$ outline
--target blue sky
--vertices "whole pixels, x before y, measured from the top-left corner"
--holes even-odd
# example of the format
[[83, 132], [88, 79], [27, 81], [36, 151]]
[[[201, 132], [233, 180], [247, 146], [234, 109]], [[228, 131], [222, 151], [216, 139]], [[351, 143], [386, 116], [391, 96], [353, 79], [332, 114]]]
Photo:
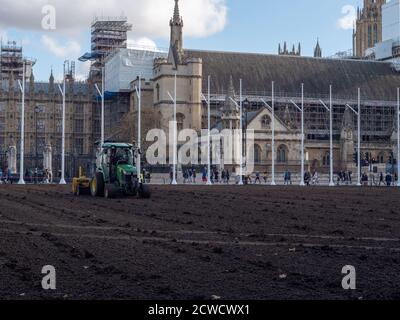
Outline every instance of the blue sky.
[[[352, 48], [352, 30], [339, 25], [338, 20], [348, 15], [342, 12], [344, 5], [356, 8], [363, 0], [282, 0], [276, 1], [264, 0], [181, 0], [181, 11], [185, 25], [185, 48], [246, 52], [277, 53], [278, 44], [286, 40], [289, 46], [301, 42], [304, 55], [312, 55], [318, 37], [325, 57], [340, 51], [344, 51]], [[173, 1], [169, 0], [124, 0], [97, 0], [95, 6], [88, 5], [80, 11], [64, 12], [63, 6], [68, 4], [68, 1], [55, 0], [42, 2], [53, 4], [57, 9], [57, 22], [62, 26], [53, 32], [40, 29], [41, 7], [36, 7], [27, 0], [18, 1], [18, 5], [10, 0], [0, 0], [0, 33], [4, 39], [15, 40], [23, 44], [25, 56], [37, 58], [35, 73], [36, 80], [47, 80], [52, 66], [56, 77], [61, 77], [63, 59], [77, 59], [80, 54], [90, 50], [90, 20], [93, 16], [104, 14], [103, 7], [106, 12], [113, 10], [127, 15], [134, 28], [130, 35], [131, 41], [142, 44], [155, 42], [158, 47], [168, 47], [169, 19], [172, 15]], [[20, 4], [26, 2], [37, 15], [32, 19], [17, 6]], [[78, 72], [82, 77], [86, 73], [87, 67], [77, 62]], [[127, 11], [125, 7], [135, 8], [131, 2], [137, 2], [140, 7], [134, 12]], [[347, 21], [347, 27], [354, 17], [354, 12], [350, 11]], [[3, 22], [10, 14], [14, 14], [7, 22]], [[157, 10], [161, 3], [166, 5]]]

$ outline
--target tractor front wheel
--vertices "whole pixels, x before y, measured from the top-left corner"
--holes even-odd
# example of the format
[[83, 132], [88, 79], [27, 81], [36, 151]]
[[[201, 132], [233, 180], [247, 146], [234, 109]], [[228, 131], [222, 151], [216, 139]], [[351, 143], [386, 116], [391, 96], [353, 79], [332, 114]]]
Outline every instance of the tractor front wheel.
[[143, 199], [149, 199], [151, 197], [151, 193], [150, 189], [147, 185], [143, 184], [142, 183], [139, 187], [139, 197]]
[[103, 175], [102, 173], [98, 172], [92, 180], [90, 184], [90, 191], [92, 196], [95, 197], [100, 197], [104, 196], [104, 187], [105, 187]]
[[117, 197], [119, 190], [114, 184], [106, 184], [104, 190], [104, 197], [107, 199], [112, 199]]

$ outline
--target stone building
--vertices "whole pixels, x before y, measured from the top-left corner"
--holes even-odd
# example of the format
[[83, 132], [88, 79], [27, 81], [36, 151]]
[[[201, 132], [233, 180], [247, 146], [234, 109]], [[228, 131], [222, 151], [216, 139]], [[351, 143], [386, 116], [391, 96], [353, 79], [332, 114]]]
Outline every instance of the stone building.
[[[33, 170], [37, 168], [41, 171], [45, 166], [44, 151], [52, 150], [52, 162], [53, 174], [56, 178], [61, 167], [62, 104], [62, 99], [57, 85], [54, 80], [52, 72], [48, 82], [44, 83], [35, 81], [33, 74], [27, 79], [25, 101], [25, 168]], [[89, 83], [80, 83], [70, 79], [66, 86], [66, 176], [70, 177], [76, 174], [79, 166], [83, 166], [84, 170], [91, 170], [91, 165], [94, 155], [94, 143], [100, 136], [100, 111], [99, 104], [94, 99], [94, 94]], [[19, 162], [21, 123], [21, 92], [16, 79], [11, 75], [10, 80], [2, 80], [0, 87], [0, 164], [3, 171], [7, 166], [7, 150], [15, 146], [18, 154], [17, 161], [17, 168], [19, 168]]]
[[382, 42], [382, 7], [386, 2], [386, 0], [364, 0], [364, 4], [362, 9], [358, 8], [357, 13], [357, 19], [354, 32], [353, 33], [353, 54], [358, 58], [362, 58], [368, 56], [367, 50], [374, 47], [376, 43]]
[[[394, 133], [393, 120], [397, 103], [396, 89], [400, 84], [400, 75], [387, 63], [371, 61], [321, 58], [322, 54], [318, 43], [315, 52], [315, 58], [286, 55], [279, 55], [191, 50], [185, 49], [183, 45], [183, 20], [179, 13], [179, 0], [175, 0], [175, 9], [170, 24], [171, 32], [170, 51], [167, 59], [158, 59], [154, 61], [153, 78], [143, 83], [144, 93], [142, 104], [146, 117], [146, 125], [142, 127], [142, 145], [146, 145], [145, 137], [148, 130], [155, 128], [167, 129], [169, 123], [173, 118], [173, 104], [167, 92], [173, 93], [175, 75], [177, 80], [177, 113], [178, 129], [191, 128], [199, 131], [207, 127], [207, 105], [201, 94], [207, 95], [207, 78], [211, 75], [211, 115], [213, 127], [229, 126], [237, 126], [238, 116], [230, 97], [238, 102], [239, 80], [243, 79], [244, 128], [254, 129], [256, 142], [254, 148], [255, 161], [258, 169], [270, 171], [272, 159], [271, 140], [271, 112], [264, 107], [263, 100], [272, 105], [271, 83], [275, 83], [274, 99], [276, 118], [274, 123], [276, 130], [275, 159], [278, 164], [278, 171], [287, 168], [298, 170], [300, 165], [300, 114], [292, 104], [301, 105], [300, 87], [304, 84], [305, 95], [304, 99], [306, 128], [306, 162], [310, 170], [328, 171], [331, 155], [333, 157], [335, 170], [350, 169], [355, 171], [354, 156], [357, 137], [356, 133], [357, 123], [346, 104], [357, 107], [357, 89], [361, 88], [362, 154], [368, 153], [376, 163], [386, 164], [392, 156]], [[137, 110], [137, 101], [136, 94], [132, 88], [130, 111], [124, 123], [132, 129], [123, 131], [121, 138], [131, 140], [136, 138], [135, 117]], [[333, 109], [333, 127], [334, 151], [333, 155], [329, 151], [329, 114], [321, 102], [329, 106], [329, 91], [331, 84], [333, 89], [332, 103]], [[368, 1], [365, 9], [359, 14], [360, 18], [366, 16], [369, 7], [376, 16], [382, 0], [373, 4]]]

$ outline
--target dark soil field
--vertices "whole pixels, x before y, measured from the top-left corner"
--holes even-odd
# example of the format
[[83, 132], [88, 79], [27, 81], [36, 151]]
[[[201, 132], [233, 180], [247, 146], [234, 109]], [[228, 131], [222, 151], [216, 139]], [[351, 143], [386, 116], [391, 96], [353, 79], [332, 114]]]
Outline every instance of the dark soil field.
[[[0, 187], [0, 299], [209, 299], [213, 298], [230, 299], [400, 299], [400, 191], [395, 189], [324, 188], [215, 186], [210, 188], [199, 186], [153, 186], [153, 197], [149, 200], [128, 198], [111, 200], [87, 197], [75, 198], [67, 187], [53, 186], [4, 186]], [[42, 277], [41, 270], [44, 265], [53, 265], [57, 272], [57, 290], [45, 292], [41, 286]], [[353, 264], [357, 271], [357, 290], [345, 291], [342, 287], [342, 267]]]

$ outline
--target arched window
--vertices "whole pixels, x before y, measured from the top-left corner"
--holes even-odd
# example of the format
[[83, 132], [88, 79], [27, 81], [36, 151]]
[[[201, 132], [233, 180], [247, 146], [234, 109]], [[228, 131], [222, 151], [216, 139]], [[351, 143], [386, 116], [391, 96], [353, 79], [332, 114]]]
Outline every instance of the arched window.
[[280, 163], [287, 163], [288, 161], [288, 150], [286, 146], [285, 145], [281, 145], [278, 149], [277, 154], [277, 162]]
[[385, 157], [383, 152], [379, 153], [377, 160], [379, 164], [384, 164], [385, 162]]
[[269, 115], [265, 115], [261, 120], [261, 123], [262, 129], [270, 129], [271, 127], [271, 119]]
[[254, 161], [256, 164], [260, 164], [262, 161], [262, 151], [261, 147], [257, 144], [255, 144], [254, 147]]
[[323, 160], [323, 165], [325, 166], [329, 166], [330, 164], [330, 153], [328, 152], [324, 155]]
[[178, 113], [176, 119], [177, 117], [177, 129], [178, 131], [182, 131], [184, 127], [184, 123], [185, 117], [182, 113]]

